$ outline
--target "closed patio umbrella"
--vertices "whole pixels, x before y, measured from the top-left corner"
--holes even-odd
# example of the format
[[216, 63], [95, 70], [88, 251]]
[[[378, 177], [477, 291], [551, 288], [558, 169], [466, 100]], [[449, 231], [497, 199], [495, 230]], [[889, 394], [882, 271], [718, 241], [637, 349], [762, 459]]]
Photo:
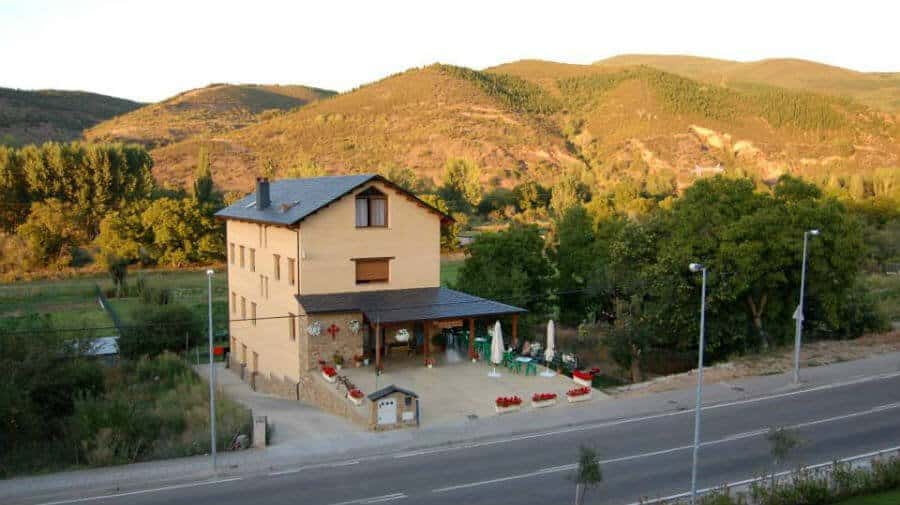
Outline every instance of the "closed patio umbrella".
[[501, 375], [496, 370], [496, 365], [501, 364], [503, 359], [504, 347], [501, 324], [497, 321], [494, 328], [491, 345], [491, 363], [495, 366], [493, 366], [489, 376], [494, 377], [498, 377]]
[[[555, 325], [553, 320], [550, 320], [547, 325], [547, 347], [545, 353], [545, 359], [547, 363], [552, 362], [555, 355]], [[540, 375], [547, 377], [552, 377], [556, 374], [548, 368]]]

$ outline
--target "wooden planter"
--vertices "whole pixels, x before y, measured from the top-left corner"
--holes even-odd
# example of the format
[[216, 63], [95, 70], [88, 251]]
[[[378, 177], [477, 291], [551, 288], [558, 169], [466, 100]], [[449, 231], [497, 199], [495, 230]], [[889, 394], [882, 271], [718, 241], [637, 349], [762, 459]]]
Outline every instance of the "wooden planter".
[[570, 403], [574, 403], [587, 401], [591, 399], [592, 395], [592, 392], [587, 394], [577, 396], [573, 396], [567, 395], [566, 397], [568, 402]]
[[501, 407], [497, 405], [495, 405], [495, 410], [498, 414], [502, 414], [519, 411], [521, 408], [521, 404], [517, 405], [513, 405], [508, 407]]
[[552, 399], [544, 400], [540, 401], [536, 401], [532, 400], [531, 405], [535, 408], [540, 408], [554, 406], [557, 402], [557, 397]]

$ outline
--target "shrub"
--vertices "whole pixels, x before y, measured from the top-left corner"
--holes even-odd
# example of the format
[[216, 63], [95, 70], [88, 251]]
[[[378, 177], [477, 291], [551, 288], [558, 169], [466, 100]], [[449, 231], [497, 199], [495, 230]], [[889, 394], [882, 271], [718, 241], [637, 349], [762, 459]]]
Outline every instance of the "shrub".
[[135, 313], [133, 323], [123, 329], [119, 342], [120, 353], [124, 357], [130, 359], [136, 359], [146, 355], [152, 357], [156, 356], [167, 350], [172, 351], [184, 349], [186, 336], [190, 346], [190, 339], [198, 334], [200, 325], [195, 319], [192, 311], [181, 305], [150, 305]]

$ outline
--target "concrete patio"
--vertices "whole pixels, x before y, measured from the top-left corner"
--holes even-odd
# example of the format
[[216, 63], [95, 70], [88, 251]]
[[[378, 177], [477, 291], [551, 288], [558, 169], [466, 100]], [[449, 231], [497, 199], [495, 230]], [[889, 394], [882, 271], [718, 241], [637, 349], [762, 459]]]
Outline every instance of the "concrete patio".
[[[430, 369], [424, 366], [424, 358], [420, 355], [391, 355], [385, 359], [383, 372], [380, 376], [376, 375], [374, 366], [346, 367], [340, 372], [366, 394], [392, 384], [419, 394], [420, 410], [420, 425], [424, 427], [498, 415], [494, 409], [496, 397], [517, 395], [523, 399], [523, 406], [520, 412], [505, 415], [515, 416], [536, 415], [557, 409], [572, 409], [591, 404], [608, 397], [595, 388], [591, 400], [570, 405], [566, 399], [566, 391], [578, 386], [569, 378], [559, 375], [545, 377], [540, 374], [547, 369], [538, 365], [537, 375], [524, 375], [525, 366], [519, 374], [498, 366], [499, 377], [490, 377], [491, 366], [483, 361], [473, 363], [451, 351], [447, 353], [435, 353], [436, 364]], [[557, 405], [545, 408], [532, 408], [530, 402], [533, 393], [555, 393], [559, 396]]]

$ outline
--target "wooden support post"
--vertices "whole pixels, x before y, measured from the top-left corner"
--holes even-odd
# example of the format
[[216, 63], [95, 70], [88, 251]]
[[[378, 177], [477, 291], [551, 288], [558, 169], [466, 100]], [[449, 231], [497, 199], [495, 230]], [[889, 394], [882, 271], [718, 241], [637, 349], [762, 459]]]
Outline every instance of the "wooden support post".
[[382, 344], [381, 339], [381, 333], [380, 324], [376, 322], [375, 329], [375, 338], [376, 342], [375, 349], [376, 356], [375, 358], [376, 370], [378, 371], [382, 370], [382, 353], [381, 348]]
[[475, 359], [475, 318], [469, 318], [469, 359]]
[[424, 332], [423, 345], [426, 364], [430, 356], [430, 351], [431, 329], [431, 321], [424, 321], [424, 325], [423, 334]]
[[511, 323], [512, 325], [512, 337], [513, 347], [518, 347], [518, 314], [513, 314]]

